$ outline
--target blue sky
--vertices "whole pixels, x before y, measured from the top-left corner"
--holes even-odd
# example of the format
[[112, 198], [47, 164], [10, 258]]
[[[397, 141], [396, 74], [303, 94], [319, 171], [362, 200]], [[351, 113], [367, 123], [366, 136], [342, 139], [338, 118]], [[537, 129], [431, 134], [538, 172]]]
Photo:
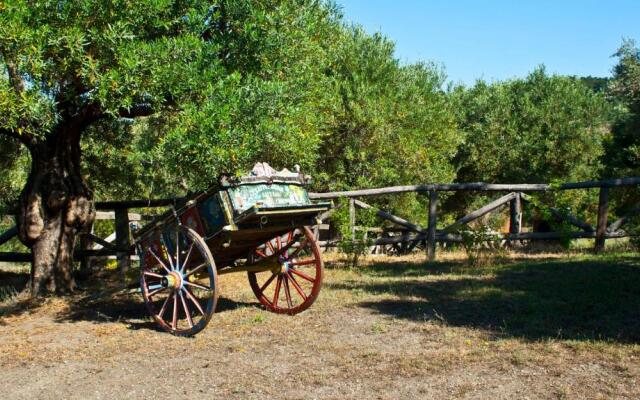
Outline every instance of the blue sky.
[[545, 64], [550, 73], [584, 76], [608, 76], [616, 60], [611, 57], [624, 38], [633, 38], [640, 43], [640, 0], [611, 0], [607, 1], [581, 0], [519, 0], [449, 0], [398, 0], [394, 1], [372, 0], [337, 0], [347, 20], [361, 25], [369, 32], [382, 32], [396, 43], [396, 55], [402, 62], [431, 61], [444, 65], [450, 81], [472, 84], [478, 77], [491, 81], [524, 76], [538, 65]]

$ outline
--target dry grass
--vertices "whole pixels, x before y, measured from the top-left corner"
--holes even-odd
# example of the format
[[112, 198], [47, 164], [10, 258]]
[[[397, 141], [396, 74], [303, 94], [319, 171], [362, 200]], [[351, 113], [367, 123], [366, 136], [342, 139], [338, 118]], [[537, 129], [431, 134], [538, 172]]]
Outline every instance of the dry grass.
[[424, 255], [368, 258], [359, 269], [341, 269], [339, 256], [329, 254], [325, 285], [319, 299], [311, 309], [295, 317], [273, 315], [259, 308], [243, 275], [221, 276], [222, 296], [218, 311], [205, 331], [194, 338], [176, 338], [155, 330], [136, 294], [99, 297], [84, 295], [29, 304], [5, 305], [0, 318], [0, 361], [6, 398], [46, 398], [201, 397], [213, 395], [225, 398], [382, 398], [387, 399], [412, 398], [639, 398], [640, 342], [640, 261], [633, 255], [595, 257], [554, 255], [512, 256], [511, 261], [470, 269], [454, 254], [433, 265], [424, 265]]

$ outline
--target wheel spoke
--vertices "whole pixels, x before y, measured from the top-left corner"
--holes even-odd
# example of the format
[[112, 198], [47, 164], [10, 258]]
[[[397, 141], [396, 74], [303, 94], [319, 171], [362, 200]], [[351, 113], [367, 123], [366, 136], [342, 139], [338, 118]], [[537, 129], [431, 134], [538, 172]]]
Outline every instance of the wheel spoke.
[[205, 313], [201, 305], [198, 300], [187, 288], [183, 288], [187, 296], [192, 302], [196, 307], [200, 313], [204, 316], [205, 316]]
[[175, 257], [175, 269], [178, 269], [180, 265], [179, 258], [179, 253], [180, 255], [179, 248], [179, 243], [180, 239], [179, 235], [179, 231], [177, 228], [176, 233], [176, 242], [175, 249], [176, 253]]
[[294, 235], [294, 231], [290, 231], [288, 234], [287, 241], [287, 243], [291, 243]]
[[181, 294], [179, 294], [182, 305], [185, 312], [188, 323], [190, 328], [193, 328], [193, 322], [192, 318], [190, 314], [190, 311], [182, 294], [182, 292], [179, 293]]
[[266, 281], [260, 289], [260, 292], [263, 293], [264, 293], [265, 290], [274, 279], [277, 275], [274, 273], [272, 273], [271, 277]]
[[151, 292], [149, 292], [148, 296], [151, 297], [160, 292], [166, 289], [167, 288], [163, 286], [159, 288], [154, 290]]
[[279, 275], [278, 276], [277, 282], [274, 294], [274, 298], [272, 303], [274, 307], [277, 307], [279, 296], [281, 286], [282, 282], [282, 277], [283, 276]]
[[147, 276], [153, 277], [156, 278], [161, 279], [165, 276], [159, 274], [148, 271], [144, 271], [144, 275]]
[[178, 302], [177, 295], [174, 295], [173, 308], [173, 314], [172, 325], [172, 329], [175, 330], [177, 326], [178, 312]]
[[167, 272], [167, 273], [171, 272], [170, 270], [164, 263], [155, 253], [153, 250], [154, 249], [149, 248], [149, 251], [152, 255], [160, 264]]
[[258, 249], [256, 249], [255, 252], [257, 254], [262, 258], [263, 258], [263, 259], [268, 257], [265, 253]]
[[185, 279], [192, 275], [204, 267], [208, 265], [206, 262], [198, 266], [189, 272], [185, 275]]
[[305, 301], [307, 300], [307, 297], [303, 290], [298, 283], [295, 278], [291, 273], [289, 273], [289, 277], [294, 288], [302, 298], [304, 302]]
[[286, 259], [289, 259], [291, 256], [287, 254], [288, 250], [293, 246], [294, 242], [289, 242], [275, 253], [273, 256], [279, 256], [283, 254], [286, 254]]
[[289, 258], [295, 258], [295, 257], [300, 251], [306, 247], [308, 243], [308, 239], [305, 239], [293, 253], [289, 255]]
[[163, 238], [162, 241], [162, 242], [168, 256], [167, 258], [168, 258], [172, 272], [175, 269], [172, 258], [173, 258], [171, 254], [169, 253], [169, 249], [164, 240]]
[[183, 273], [186, 268], [190, 259], [195, 243], [192, 243], [191, 246], [190, 246], [184, 261], [182, 271], [183, 271]]
[[279, 235], [278, 237], [277, 235], [276, 240], [278, 250], [280, 250], [282, 247], [281, 239]]
[[267, 245], [271, 251], [272, 255], [275, 255], [276, 253], [276, 251], [272, 243], [271, 244], [271, 240], [270, 240], [266, 242]]
[[296, 269], [290, 269], [290, 272], [297, 275], [306, 280], [312, 283], [316, 282], [315, 281], [315, 279], [300, 271]]
[[158, 314], [159, 319], [163, 319], [163, 316], [165, 312], [169, 301], [173, 295], [173, 292], [169, 294], [169, 295], [165, 300]]
[[288, 282], [288, 275], [284, 275], [283, 278], [284, 285], [286, 298], [287, 304], [290, 309], [293, 308], [290, 290]]
[[289, 265], [292, 266], [302, 266], [314, 264], [316, 263], [316, 261], [315, 259], [311, 259], [311, 260], [298, 261], [290, 262]]
[[186, 285], [198, 288], [202, 290], [209, 291], [213, 290], [211, 288], [194, 282], [190, 282], [186, 280], [185, 280], [182, 282]]

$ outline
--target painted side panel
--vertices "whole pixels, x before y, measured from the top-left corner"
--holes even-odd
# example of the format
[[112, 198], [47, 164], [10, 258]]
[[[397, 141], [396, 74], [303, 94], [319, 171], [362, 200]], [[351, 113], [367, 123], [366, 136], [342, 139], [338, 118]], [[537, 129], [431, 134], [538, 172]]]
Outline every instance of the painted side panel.
[[247, 184], [228, 189], [228, 191], [235, 213], [238, 214], [254, 206], [259, 207], [286, 207], [311, 204], [306, 189], [299, 185], [291, 184], [275, 183], [273, 184]]

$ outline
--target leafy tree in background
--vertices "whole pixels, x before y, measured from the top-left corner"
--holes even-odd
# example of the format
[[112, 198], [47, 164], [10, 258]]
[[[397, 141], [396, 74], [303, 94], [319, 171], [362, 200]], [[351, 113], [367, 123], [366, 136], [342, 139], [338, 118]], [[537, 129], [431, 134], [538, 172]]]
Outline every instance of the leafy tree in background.
[[613, 76], [608, 89], [609, 96], [616, 106], [616, 120], [612, 128], [612, 133], [606, 144], [606, 153], [604, 158], [605, 176], [628, 176], [640, 174], [640, 52], [634, 40], [625, 40], [620, 48], [615, 54], [618, 59], [618, 64], [614, 67]]
[[480, 81], [470, 89], [459, 88], [453, 93], [460, 128], [465, 134], [465, 140], [456, 157], [459, 181], [479, 181], [513, 183], [589, 180], [598, 175], [603, 140], [607, 132], [607, 119], [610, 111], [603, 95], [595, 93], [574, 78], [546, 74], [545, 68], [541, 67], [532, 72], [527, 78], [489, 84]]
[[326, 70], [330, 60], [327, 56], [335, 42], [341, 41], [342, 26], [338, 23], [339, 15], [333, 7], [317, 1], [228, 1], [220, 4], [220, 17], [215, 30], [211, 31], [212, 38], [220, 47], [220, 61], [227, 74], [227, 84], [209, 83], [208, 100], [205, 104], [193, 103], [172, 121], [164, 121], [175, 126], [160, 141], [153, 151], [155, 165], [167, 164], [182, 177], [190, 190], [204, 189], [212, 183], [220, 173], [246, 171], [257, 161], [267, 161], [278, 167], [300, 164], [305, 171], [313, 172], [326, 122], [331, 117], [333, 98]]
[[333, 92], [337, 95], [334, 114], [327, 127], [318, 168], [319, 188], [325, 190], [404, 184], [418, 182], [451, 181], [456, 173], [450, 162], [461, 139], [455, 125], [455, 116], [442, 87], [445, 80], [445, 74], [434, 65], [420, 63], [401, 67], [393, 56], [394, 44], [380, 35], [367, 35], [360, 28], [347, 29], [345, 37], [338, 43], [335, 58], [329, 70], [333, 83]]
[[606, 78], [600, 77], [587, 76], [577, 78], [584, 84], [595, 92], [605, 92], [611, 79], [607, 77]]
[[[461, 182], [532, 183], [546, 183], [588, 180], [597, 177], [601, 168], [600, 159], [603, 152], [602, 142], [608, 133], [608, 119], [610, 115], [610, 107], [601, 93], [596, 93], [576, 78], [552, 75], [548, 75], [543, 67], [539, 67], [523, 79], [516, 79], [490, 84], [480, 81], [469, 89], [457, 88], [452, 94], [458, 116], [459, 127], [465, 134], [465, 141], [460, 147], [454, 163], [459, 168], [457, 180]], [[592, 213], [586, 207], [596, 203], [591, 192], [568, 193], [548, 193], [550, 203], [589, 219]], [[452, 211], [462, 212], [467, 208], [475, 208], [488, 200], [485, 195], [473, 197], [457, 192], [445, 206]]]

